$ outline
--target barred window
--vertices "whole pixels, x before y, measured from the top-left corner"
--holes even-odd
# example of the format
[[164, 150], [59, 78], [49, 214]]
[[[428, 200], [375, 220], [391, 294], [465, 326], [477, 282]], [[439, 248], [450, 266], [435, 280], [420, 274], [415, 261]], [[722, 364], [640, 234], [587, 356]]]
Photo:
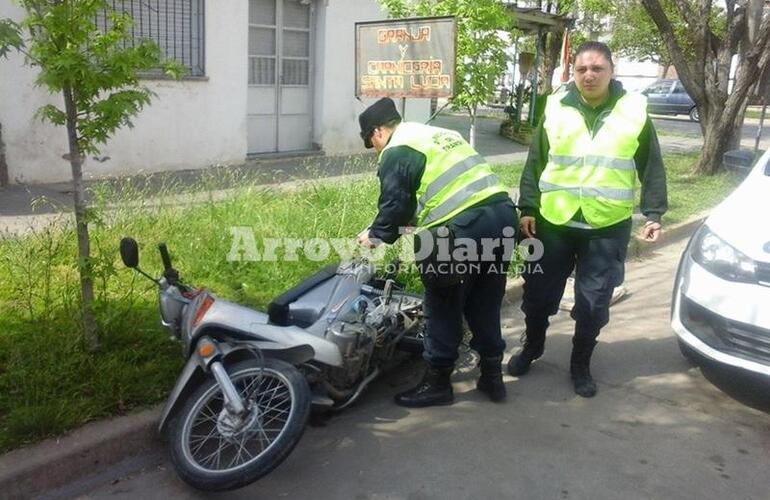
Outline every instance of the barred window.
[[[130, 15], [134, 21], [130, 30], [131, 36], [134, 42], [146, 39], [153, 40], [160, 48], [161, 52], [166, 59], [175, 60], [187, 69], [185, 76], [205, 76], [204, 57], [204, 0], [108, 0], [108, 5], [117, 12], [124, 12]], [[110, 23], [104, 13], [97, 15], [96, 23], [99, 28], [108, 29]], [[159, 70], [149, 74], [160, 74]]]

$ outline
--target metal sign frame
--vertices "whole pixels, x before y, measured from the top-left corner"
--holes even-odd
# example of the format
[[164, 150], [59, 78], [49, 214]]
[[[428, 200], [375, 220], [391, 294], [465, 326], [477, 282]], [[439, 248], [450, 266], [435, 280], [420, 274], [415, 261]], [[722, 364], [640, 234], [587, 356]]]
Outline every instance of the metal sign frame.
[[[435, 17], [423, 17], [405, 18], [360, 22], [355, 23], [354, 43], [355, 79], [355, 96], [359, 98], [366, 97], [417, 98], [449, 98], [454, 97], [457, 60], [457, 21], [455, 16], [439, 16]], [[372, 91], [361, 91], [361, 84], [361, 37], [360, 27], [380, 26], [386, 28], [403, 28], [405, 25], [428, 21], [451, 22], [452, 38], [452, 60], [442, 61], [442, 73], [445, 72], [446, 65], [449, 64], [451, 69], [449, 83], [449, 90], [443, 92], [435, 90], [412, 91], [408, 89], [400, 90], [376, 89]], [[403, 78], [410, 75], [388, 75], [391, 76], [399, 76]]]

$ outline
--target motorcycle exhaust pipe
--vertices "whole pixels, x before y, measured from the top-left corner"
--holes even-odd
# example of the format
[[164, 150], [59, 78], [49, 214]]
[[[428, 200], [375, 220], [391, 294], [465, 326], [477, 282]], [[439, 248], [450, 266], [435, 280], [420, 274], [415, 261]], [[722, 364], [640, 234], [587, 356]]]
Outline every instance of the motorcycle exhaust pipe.
[[345, 400], [341, 405], [332, 407], [331, 410], [340, 411], [352, 405], [360, 396], [368, 385], [380, 374], [380, 368], [375, 368], [373, 372], [360, 382], [358, 386], [354, 390], [340, 391], [327, 382], [325, 382], [326, 389], [331, 397], [336, 400]]

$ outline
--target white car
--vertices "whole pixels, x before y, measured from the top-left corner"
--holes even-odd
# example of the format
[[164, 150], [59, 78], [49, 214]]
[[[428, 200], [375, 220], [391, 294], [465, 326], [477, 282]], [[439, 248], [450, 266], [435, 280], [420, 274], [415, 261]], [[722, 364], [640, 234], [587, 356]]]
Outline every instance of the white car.
[[674, 287], [672, 305], [672, 326], [678, 338], [682, 354], [694, 361], [702, 358], [770, 377], [770, 216], [770, 150], [760, 158], [742, 184], [712, 212], [705, 222], [692, 237], [681, 259]]

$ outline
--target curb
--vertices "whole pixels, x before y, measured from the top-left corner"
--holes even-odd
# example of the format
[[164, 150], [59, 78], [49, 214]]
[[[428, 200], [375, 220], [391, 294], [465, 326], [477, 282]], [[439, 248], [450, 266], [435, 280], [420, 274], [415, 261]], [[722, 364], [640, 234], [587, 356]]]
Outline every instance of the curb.
[[701, 226], [708, 216], [711, 211], [705, 211], [689, 218], [682, 222], [674, 224], [669, 227], [664, 227], [663, 232], [660, 239], [653, 243], [648, 242], [639, 237], [635, 233], [632, 237], [628, 247], [628, 257], [633, 258], [640, 259], [645, 257], [664, 246], [690, 236]]
[[[648, 242], [633, 234], [629, 243], [627, 258], [643, 259], [662, 247], [680, 240], [683, 238], [691, 236], [706, 219], [710, 212], [704, 211], [682, 222], [674, 224], [664, 229], [660, 239], [654, 243]], [[509, 280], [506, 286], [504, 301], [507, 305], [514, 304], [522, 298], [524, 281], [522, 277], [518, 276]]]
[[90, 423], [62, 437], [49, 439], [37, 444], [15, 450], [0, 456], [0, 499], [28, 498], [68, 484], [83, 474], [91, 475], [129, 457], [157, 447], [160, 441], [157, 435], [157, 423], [160, 416], [161, 405], [133, 414]]

